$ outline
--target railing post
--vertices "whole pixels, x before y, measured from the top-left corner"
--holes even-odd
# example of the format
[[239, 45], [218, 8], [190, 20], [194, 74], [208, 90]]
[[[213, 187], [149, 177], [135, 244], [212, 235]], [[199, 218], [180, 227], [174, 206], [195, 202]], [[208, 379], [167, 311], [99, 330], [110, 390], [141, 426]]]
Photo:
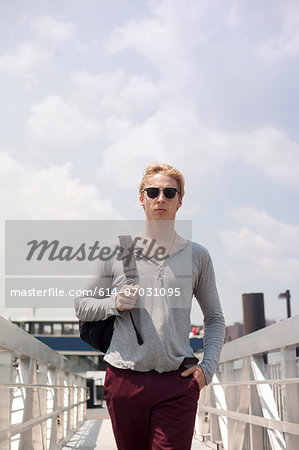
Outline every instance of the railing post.
[[[287, 384], [282, 386], [283, 398], [283, 408], [284, 420], [298, 424], [299, 422], [299, 405], [298, 384]], [[281, 348], [281, 370], [282, 378], [294, 378], [298, 377], [298, 372], [296, 358], [296, 347], [290, 348]], [[287, 449], [290, 450], [297, 450], [299, 447], [299, 436], [293, 435], [287, 433], [285, 434]]]
[[217, 415], [212, 414], [210, 418], [210, 426], [211, 442], [216, 442], [217, 440], [221, 440], [221, 437], [219, 425], [219, 420]]
[[[79, 403], [81, 399], [81, 390], [80, 388], [81, 384], [80, 379], [77, 374], [76, 376], [75, 374], [75, 380], [77, 396], [77, 403]], [[76, 428], [81, 422], [80, 418], [81, 416], [81, 405], [79, 406], [77, 406], [76, 413]]]
[[[225, 389], [225, 396], [228, 410], [232, 411], [236, 411], [236, 407], [235, 388], [234, 386], [227, 386]], [[227, 382], [234, 381], [234, 363], [232, 362], [226, 362], [224, 365], [224, 380], [222, 381]], [[233, 436], [234, 421], [230, 419], [228, 419], [228, 448], [231, 448], [231, 444]]]
[[82, 402], [80, 406], [79, 407], [79, 422], [82, 423], [83, 423], [85, 416], [84, 409], [84, 395], [83, 383], [83, 379], [79, 377], [78, 376], [79, 394], [79, 401]]
[[[25, 394], [24, 399], [23, 422], [32, 418], [32, 389], [25, 388], [24, 392]], [[24, 384], [30, 384], [30, 359], [28, 358], [21, 357], [20, 362], [20, 371], [22, 379]], [[22, 433], [20, 437], [20, 448], [27, 448], [32, 442], [32, 429]]]
[[[72, 428], [72, 422], [73, 410], [71, 409], [69, 409], [67, 413], [67, 435], [71, 432]], [[70, 388], [68, 388], [68, 398], [67, 403], [68, 401], [68, 406], [72, 404], [72, 389]], [[71, 374], [69, 373], [67, 373], [66, 378], [66, 383], [69, 387], [71, 384]]]
[[[210, 438], [211, 442], [215, 442], [215, 441], [220, 439], [221, 437], [219, 425], [219, 417], [214, 414], [210, 414]], [[215, 389], [210, 387], [210, 402], [211, 406], [216, 407], [217, 407], [215, 393]]]
[[[53, 417], [51, 420], [50, 444], [49, 448], [51, 449], [56, 448], [57, 440], [57, 418]], [[52, 367], [48, 369], [48, 373], [50, 380], [50, 385], [56, 385], [57, 383], [57, 368]], [[57, 408], [57, 389], [53, 388], [52, 387], [53, 397], [53, 410], [54, 412]]]
[[[62, 414], [63, 439], [65, 439], [68, 434], [68, 411], [64, 411]], [[68, 401], [69, 397], [68, 390], [69, 389], [65, 388], [63, 389], [62, 390], [62, 397], [61, 399], [62, 407], [66, 407], [69, 405]], [[62, 375], [61, 383], [65, 386], [68, 384], [67, 381], [67, 375], [64, 371]]]
[[[38, 406], [37, 389], [26, 388], [26, 394], [25, 398], [24, 407], [23, 422], [38, 417]], [[40, 427], [35, 427], [23, 432], [20, 438], [20, 448], [41, 448], [42, 442], [42, 438], [40, 430]], [[22, 358], [20, 362], [24, 383], [27, 384], [33, 385], [37, 383], [36, 362], [35, 360], [27, 358]]]
[[[232, 435], [229, 439], [230, 447], [229, 445], [230, 450], [243, 450], [244, 442], [246, 425], [244, 422], [238, 421], [234, 421]], [[237, 408], [237, 412], [248, 414], [249, 402], [249, 386], [243, 385], [239, 387], [239, 400]], [[250, 375], [249, 368], [248, 360], [247, 358], [243, 360], [243, 364], [241, 376], [242, 381], [245, 381], [249, 379], [249, 373]]]
[[[250, 446], [251, 450], [263, 449], [264, 445], [263, 436], [263, 431], [262, 427], [255, 425], [250, 424]], [[256, 385], [252, 385], [250, 388], [250, 395], [249, 414], [263, 417], [261, 405]], [[260, 365], [264, 366], [264, 362], [263, 357], [256, 357], [255, 360]], [[253, 374], [251, 369], [251, 379], [255, 379], [254, 378]]]
[[206, 412], [201, 410], [199, 406], [204, 405], [209, 406], [211, 403], [210, 398], [211, 394], [210, 393], [212, 389], [210, 385], [204, 387], [200, 394], [198, 405], [197, 416], [197, 422], [198, 426], [195, 430], [201, 440], [204, 434], [208, 433], [209, 429], [209, 414]]
[[[58, 416], [57, 414], [56, 420], [57, 426], [57, 441], [60, 442], [63, 438], [63, 413], [60, 412]], [[63, 405], [63, 389], [61, 388], [57, 388], [55, 389], [56, 393], [56, 404], [55, 409], [59, 410], [62, 409]], [[57, 385], [63, 385], [63, 378], [62, 371], [61, 369], [57, 369], [56, 374], [57, 372], [56, 381]]]
[[[69, 392], [69, 399], [70, 405], [73, 405], [74, 403], [74, 391], [73, 387], [74, 383], [73, 376], [70, 372], [69, 377], [69, 384], [71, 387], [71, 388]], [[75, 418], [74, 417], [74, 407], [72, 407], [69, 411], [69, 418], [70, 430], [72, 431], [74, 428], [75, 427], [74, 422]]]
[[[38, 389], [37, 395], [38, 399], [38, 411], [40, 416], [46, 414], [47, 412], [47, 390], [45, 389]], [[38, 365], [37, 374], [37, 383], [46, 385], [47, 383], [47, 372], [48, 368], [46, 364], [40, 364]], [[42, 448], [43, 450], [47, 448], [46, 442], [47, 436], [47, 426], [46, 421], [45, 421], [40, 424], [41, 433], [42, 437]]]
[[[5, 429], [10, 426], [11, 416], [11, 391], [8, 387], [7, 389], [1, 389], [0, 414], [0, 429]], [[5, 352], [0, 352], [0, 379], [2, 383], [12, 383], [12, 353], [3, 351]], [[10, 450], [10, 439], [0, 442], [0, 450]]]
[[[74, 402], [75, 404], [78, 403], [78, 386], [76, 381], [76, 377], [77, 378], [75, 374], [72, 375], [73, 379], [73, 383], [74, 389], [73, 388], [74, 396]], [[74, 406], [73, 410], [74, 412], [74, 428], [77, 428], [78, 426], [78, 406]]]

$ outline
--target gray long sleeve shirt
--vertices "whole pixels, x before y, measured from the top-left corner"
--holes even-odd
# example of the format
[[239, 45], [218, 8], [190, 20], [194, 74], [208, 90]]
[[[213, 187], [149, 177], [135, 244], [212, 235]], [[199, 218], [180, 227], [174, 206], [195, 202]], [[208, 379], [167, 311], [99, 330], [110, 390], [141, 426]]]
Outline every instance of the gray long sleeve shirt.
[[[159, 372], [164, 372], [178, 369], [185, 357], [194, 357], [189, 341], [191, 304], [193, 295], [197, 300], [203, 312], [205, 328], [204, 341], [204, 357], [201, 365], [208, 384], [211, 380], [217, 366], [224, 339], [225, 325], [215, 281], [213, 266], [209, 253], [203, 246], [187, 240], [185, 246], [169, 256], [161, 264], [149, 258], [139, 249], [139, 257], [136, 261], [138, 275], [134, 281], [143, 289], [133, 311], [134, 319], [143, 339], [143, 345], [139, 346], [128, 311], [118, 312], [115, 306], [115, 297], [123, 285], [128, 283], [123, 271], [122, 261], [114, 257], [108, 261], [101, 261], [95, 283], [89, 288], [98, 293], [93, 297], [79, 297], [75, 299], [75, 311], [78, 318], [85, 321], [103, 320], [112, 315], [116, 315], [113, 335], [110, 346], [103, 359], [115, 367], [140, 371], [148, 371], [153, 369]], [[137, 244], [134, 251], [138, 251]]]

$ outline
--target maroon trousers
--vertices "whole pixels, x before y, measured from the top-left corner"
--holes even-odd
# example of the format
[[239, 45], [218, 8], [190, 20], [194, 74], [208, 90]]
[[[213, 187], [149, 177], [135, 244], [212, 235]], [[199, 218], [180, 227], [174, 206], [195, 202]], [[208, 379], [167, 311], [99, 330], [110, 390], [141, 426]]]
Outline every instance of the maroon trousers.
[[186, 368], [181, 368], [175, 371], [160, 373], [153, 370], [148, 372], [140, 372], [127, 369], [118, 369], [108, 364], [104, 388], [105, 398], [112, 423], [115, 439], [119, 450], [189, 450], [191, 446], [198, 400], [199, 396], [199, 385], [193, 375], [186, 377], [180, 375]]

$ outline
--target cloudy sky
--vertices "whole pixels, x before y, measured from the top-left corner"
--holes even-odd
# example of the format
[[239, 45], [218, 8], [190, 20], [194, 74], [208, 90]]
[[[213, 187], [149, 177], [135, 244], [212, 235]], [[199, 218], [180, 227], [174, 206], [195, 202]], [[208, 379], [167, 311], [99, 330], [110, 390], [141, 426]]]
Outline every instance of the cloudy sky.
[[[1, 244], [4, 255], [4, 219], [143, 219], [143, 211], [139, 205], [137, 187], [145, 167], [152, 161], [166, 162], [180, 169], [186, 178], [186, 194], [177, 218], [193, 220], [193, 240], [207, 246], [212, 256], [227, 324], [242, 320], [242, 292], [264, 292], [266, 318], [279, 320], [287, 316], [285, 301], [277, 299], [279, 293], [290, 289], [292, 296], [292, 314], [299, 314], [299, 224], [298, 201], [299, 175], [299, 96], [298, 83], [299, 61], [299, 8], [297, 0], [251, 0], [200, 0], [189, 2], [182, 0], [118, 0], [28, 1], [14, 0], [0, 3], [0, 104]], [[1, 314], [12, 318], [22, 312], [4, 308], [4, 257], [2, 257]], [[192, 313], [193, 320], [201, 320], [196, 307]], [[43, 316], [53, 314], [48, 310], [36, 312]], [[72, 311], [62, 311], [64, 315], [73, 316]]]

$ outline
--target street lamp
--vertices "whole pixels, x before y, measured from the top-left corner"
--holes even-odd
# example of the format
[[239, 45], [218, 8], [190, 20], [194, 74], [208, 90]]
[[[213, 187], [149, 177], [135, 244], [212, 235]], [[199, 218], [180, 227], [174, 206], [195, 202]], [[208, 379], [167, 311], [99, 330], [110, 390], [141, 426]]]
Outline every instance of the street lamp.
[[283, 293], [280, 293], [278, 297], [280, 299], [285, 298], [287, 302], [287, 317], [290, 318], [291, 316], [291, 310], [290, 299], [291, 297], [290, 292], [291, 291], [287, 290]]

